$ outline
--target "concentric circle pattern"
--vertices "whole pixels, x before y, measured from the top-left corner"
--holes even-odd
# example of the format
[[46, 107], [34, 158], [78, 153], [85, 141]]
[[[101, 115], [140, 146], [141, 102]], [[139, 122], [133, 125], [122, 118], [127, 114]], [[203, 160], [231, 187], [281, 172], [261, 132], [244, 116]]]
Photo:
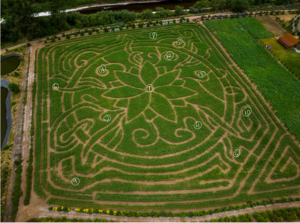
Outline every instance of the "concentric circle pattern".
[[[163, 209], [191, 209], [216, 206], [224, 206], [267, 198], [273, 198], [299, 194], [299, 158], [300, 150], [260, 96], [256, 92], [250, 83], [215, 41], [206, 28], [190, 24], [183, 24], [133, 30], [75, 38], [49, 45], [38, 52], [38, 88], [36, 113], [35, 170], [34, 188], [36, 193], [50, 204], [107, 208], [118, 208], [134, 210]], [[149, 33], [154, 31], [158, 34], [156, 39], [149, 38]], [[71, 180], [76, 177], [80, 183], [74, 187]], [[173, 52], [173, 57], [166, 60], [165, 53]], [[176, 44], [178, 37], [183, 41], [181, 45]], [[51, 89], [54, 84], [59, 85], [58, 89]], [[233, 155], [236, 150], [240, 151], [237, 157]], [[252, 112], [243, 113], [245, 108]]]

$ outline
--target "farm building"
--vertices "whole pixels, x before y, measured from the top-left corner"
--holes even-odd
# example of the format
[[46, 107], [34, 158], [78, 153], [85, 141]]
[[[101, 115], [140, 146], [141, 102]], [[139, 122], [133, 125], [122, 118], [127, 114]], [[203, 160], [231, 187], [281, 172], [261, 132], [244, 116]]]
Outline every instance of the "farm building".
[[294, 37], [294, 36], [289, 33], [287, 33], [287, 34], [279, 38], [278, 40], [284, 47], [288, 49], [294, 47], [298, 47], [300, 42], [299, 41], [299, 40]]

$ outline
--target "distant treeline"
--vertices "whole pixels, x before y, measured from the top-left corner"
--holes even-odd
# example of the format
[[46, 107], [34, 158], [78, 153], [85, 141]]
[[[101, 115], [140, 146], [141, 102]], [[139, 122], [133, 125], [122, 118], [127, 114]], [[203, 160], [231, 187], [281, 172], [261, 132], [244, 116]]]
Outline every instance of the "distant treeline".
[[[61, 13], [60, 10], [68, 8], [70, 4], [76, 4], [79, 2], [83, 2], [79, 4], [87, 4], [92, 3], [97, 0], [1, 0], [1, 6], [2, 18], [6, 21], [1, 24], [1, 42], [15, 42], [25, 36], [30, 40], [41, 37], [55, 34], [62, 31], [68, 30], [72, 28], [79, 28], [100, 25], [106, 25], [118, 22], [126, 23], [138, 19], [166, 18], [171, 16], [184, 15], [188, 13], [181, 7], [176, 5], [174, 12], [160, 7], [156, 8], [157, 13], [153, 14], [152, 10], [148, 9], [140, 13], [129, 12], [128, 10], [116, 11], [100, 11], [95, 14], [87, 15], [80, 14], [79, 12], [65, 13]], [[230, 9], [235, 12], [243, 12], [253, 5], [259, 5], [263, 3], [270, 3], [271, 0], [203, 0], [201, 1], [197, 1], [190, 9], [190, 13], [196, 14], [209, 9], [214, 11], [219, 10], [225, 10]], [[43, 11], [51, 11], [51, 16], [45, 17], [34, 17], [34, 14]], [[110, 2], [118, 2], [124, 0], [110, 0]], [[283, 0], [275, 0], [279, 3]], [[38, 3], [45, 3], [43, 4], [36, 4]]]

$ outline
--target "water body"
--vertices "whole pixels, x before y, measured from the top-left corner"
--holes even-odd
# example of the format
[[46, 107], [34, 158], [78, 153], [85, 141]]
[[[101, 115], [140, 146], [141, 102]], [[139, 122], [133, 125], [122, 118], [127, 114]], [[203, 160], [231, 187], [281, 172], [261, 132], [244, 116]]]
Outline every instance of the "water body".
[[9, 55], [1, 59], [1, 75], [5, 75], [12, 72], [13, 71], [18, 68], [19, 65], [21, 61], [21, 57], [18, 55], [12, 54], [14, 55]]
[[[125, 9], [129, 11], [140, 12], [141, 12], [146, 9], [150, 9], [154, 11], [156, 7], [162, 7], [165, 9], [174, 10], [175, 6], [179, 5], [183, 7], [185, 9], [189, 9], [189, 7], [194, 5], [198, 0], [183, 0], [183, 2], [171, 0], [161, 1], [157, 0], [159, 1], [147, 2], [138, 2], [134, 3], [130, 2], [114, 3], [98, 4], [94, 4], [90, 6], [86, 6], [69, 9], [65, 10], [67, 13], [76, 11], [81, 13], [84, 14], [91, 14], [96, 13], [99, 11], [106, 10], [119, 11]], [[35, 14], [34, 16], [37, 17], [49, 16], [52, 14], [48, 11], [46, 12], [40, 12]], [[0, 22], [1, 23], [5, 20], [1, 19]]]
[[1, 87], [1, 147], [2, 149], [3, 142], [7, 129], [6, 110], [6, 104], [5, 104], [7, 96], [8, 96], [8, 89], [4, 88], [6, 87]]
[[189, 7], [194, 5], [198, 0], [183, 0], [182, 2], [171, 0], [166, 0], [168, 1], [143, 3], [144, 4], [138, 3], [129, 4], [123, 5], [125, 4], [119, 4], [108, 6], [102, 5], [104, 6], [91, 7], [80, 10], [79, 11], [80, 13], [85, 14], [92, 14], [102, 10], [107, 10], [118, 11], [126, 9], [126, 10], [131, 11], [137, 12], [141, 12], [146, 9], [150, 9], [154, 11], [157, 10], [154, 8], [158, 7], [162, 7], [165, 9], [175, 10], [175, 6], [179, 5], [185, 9], [189, 9]]

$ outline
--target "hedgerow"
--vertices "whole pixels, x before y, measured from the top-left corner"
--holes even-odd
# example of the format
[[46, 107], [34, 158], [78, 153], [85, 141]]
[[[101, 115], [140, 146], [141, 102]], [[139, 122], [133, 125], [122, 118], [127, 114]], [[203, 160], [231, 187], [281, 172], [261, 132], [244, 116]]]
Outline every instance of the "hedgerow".
[[[22, 159], [22, 155], [19, 155], [19, 161], [17, 162], [17, 166], [15, 172], [15, 179], [13, 191], [12, 196], [12, 214], [11, 218], [13, 222], [14, 221], [16, 217], [19, 207], [19, 202], [20, 198], [23, 194], [23, 192], [21, 188], [22, 176], [22, 164], [23, 160]], [[16, 160], [15, 163], [16, 165]]]

